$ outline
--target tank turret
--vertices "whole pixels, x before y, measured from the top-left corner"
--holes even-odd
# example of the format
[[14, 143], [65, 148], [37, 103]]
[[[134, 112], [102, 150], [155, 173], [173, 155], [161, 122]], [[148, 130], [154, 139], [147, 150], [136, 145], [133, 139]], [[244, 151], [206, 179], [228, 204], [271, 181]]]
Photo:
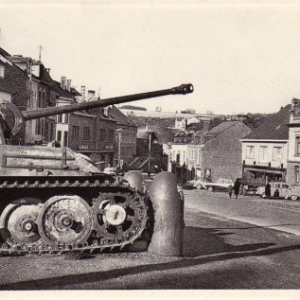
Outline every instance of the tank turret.
[[[0, 110], [0, 217], [0, 232], [1, 236], [0, 253], [48, 253], [67, 252], [71, 250], [89, 251], [122, 248], [132, 244], [149, 230], [149, 212], [144, 182], [141, 174], [130, 174], [120, 181], [102, 172], [87, 158], [66, 147], [61, 148], [34, 146], [19, 146], [5, 145], [5, 139], [17, 134], [25, 121], [53, 115], [67, 113], [110, 105], [168, 95], [193, 93], [193, 88], [192, 84], [184, 84], [175, 88], [145, 93], [56, 107], [45, 108], [32, 111], [21, 111], [14, 105], [9, 103], [1, 105]], [[171, 179], [166, 173], [166, 186]], [[177, 191], [173, 190], [171, 194], [177, 195]]]

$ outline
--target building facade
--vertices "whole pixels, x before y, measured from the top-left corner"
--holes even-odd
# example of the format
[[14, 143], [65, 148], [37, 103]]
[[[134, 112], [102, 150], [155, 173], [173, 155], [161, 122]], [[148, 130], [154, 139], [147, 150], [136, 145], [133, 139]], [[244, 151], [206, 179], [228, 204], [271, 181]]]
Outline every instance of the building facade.
[[287, 105], [278, 112], [268, 117], [262, 125], [255, 129], [248, 135], [241, 139], [242, 145], [242, 165], [243, 177], [247, 181], [252, 181], [261, 184], [265, 183], [267, 181], [288, 181], [288, 160], [293, 161], [292, 154], [289, 154], [292, 142], [289, 142], [289, 129], [287, 125], [290, 119], [290, 112], [291, 106]]

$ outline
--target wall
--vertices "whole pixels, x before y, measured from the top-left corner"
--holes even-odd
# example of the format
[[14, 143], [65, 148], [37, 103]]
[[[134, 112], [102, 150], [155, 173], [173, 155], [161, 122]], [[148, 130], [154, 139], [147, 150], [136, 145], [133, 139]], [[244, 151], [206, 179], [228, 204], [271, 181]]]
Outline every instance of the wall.
[[211, 175], [213, 182], [219, 178], [223, 178], [235, 180], [236, 178], [240, 178], [242, 175], [242, 144], [239, 140], [245, 136], [250, 133], [251, 130], [245, 125], [241, 121], [218, 135], [216, 137], [205, 143], [202, 154], [203, 162], [201, 173], [201, 176], [205, 176], [205, 169], [211, 169]]
[[[281, 163], [283, 168], [287, 168], [288, 150], [288, 144], [286, 141], [280, 142], [274, 142], [258, 141], [255, 141], [251, 142], [243, 142], [242, 145], [242, 161], [245, 161], [245, 165], [267, 166], [274, 167], [281, 167]], [[260, 157], [259, 156], [260, 151], [259, 147], [267, 147], [267, 157], [265, 161], [262, 161]], [[279, 158], [274, 158], [273, 155], [273, 151], [274, 147], [281, 147], [282, 149], [282, 156], [279, 160]], [[254, 146], [254, 156], [252, 157], [247, 157], [247, 146]]]

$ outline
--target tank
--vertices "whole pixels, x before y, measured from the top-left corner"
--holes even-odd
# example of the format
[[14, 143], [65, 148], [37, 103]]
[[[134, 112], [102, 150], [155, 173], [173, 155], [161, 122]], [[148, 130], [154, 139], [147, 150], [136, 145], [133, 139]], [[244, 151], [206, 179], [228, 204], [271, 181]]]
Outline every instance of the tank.
[[141, 238], [142, 234], [146, 236], [149, 229], [149, 209], [147, 201], [147, 193], [142, 179], [137, 173], [132, 176], [127, 174], [122, 178], [117, 179], [101, 172], [88, 158], [66, 147], [61, 148], [38, 146], [19, 146], [5, 145], [6, 139], [17, 134], [26, 121], [53, 115], [72, 112], [110, 105], [168, 95], [193, 93], [193, 87], [190, 83], [169, 89], [139, 94], [118, 97], [70, 105], [40, 109], [32, 111], [21, 111], [15, 106], [9, 103], [1, 105], [0, 112], [0, 229], [1, 238], [0, 254], [68, 252], [74, 250], [102, 250], [115, 248], [120, 249], [135, 242]]

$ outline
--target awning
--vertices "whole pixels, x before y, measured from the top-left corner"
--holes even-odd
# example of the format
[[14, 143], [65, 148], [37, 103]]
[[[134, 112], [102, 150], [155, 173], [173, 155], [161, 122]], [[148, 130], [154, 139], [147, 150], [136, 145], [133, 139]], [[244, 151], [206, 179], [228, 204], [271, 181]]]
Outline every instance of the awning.
[[249, 171], [259, 173], [277, 174], [283, 175], [282, 174], [286, 171], [284, 170], [265, 169], [251, 168], [249, 168], [245, 167], [244, 171]]

